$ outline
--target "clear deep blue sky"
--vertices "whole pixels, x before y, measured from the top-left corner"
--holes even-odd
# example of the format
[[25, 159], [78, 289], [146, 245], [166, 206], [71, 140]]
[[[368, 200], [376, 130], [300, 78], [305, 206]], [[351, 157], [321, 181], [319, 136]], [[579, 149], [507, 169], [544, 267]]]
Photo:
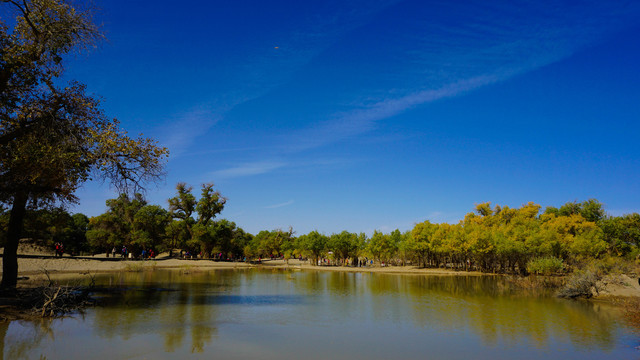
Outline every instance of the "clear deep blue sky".
[[[569, 201], [595, 198], [604, 203], [609, 213], [617, 215], [640, 210], [640, 2], [636, 1], [325, 1], [98, 1], [97, 22], [101, 23], [109, 41], [93, 52], [70, 61], [68, 76], [86, 83], [90, 91], [103, 97], [106, 113], [119, 119], [128, 131], [154, 137], [171, 150], [166, 181], [146, 191], [150, 202], [166, 206], [179, 180], [193, 185], [196, 193], [201, 183], [213, 182], [228, 201], [222, 216], [251, 232], [292, 226], [299, 235], [315, 229], [324, 232], [410, 229], [417, 221], [457, 222], [478, 203], [485, 202], [516, 207], [530, 201], [546, 206], [559, 206]], [[104, 200], [115, 196], [107, 184], [87, 183], [78, 194], [82, 203], [71, 210], [94, 216], [106, 211]]]

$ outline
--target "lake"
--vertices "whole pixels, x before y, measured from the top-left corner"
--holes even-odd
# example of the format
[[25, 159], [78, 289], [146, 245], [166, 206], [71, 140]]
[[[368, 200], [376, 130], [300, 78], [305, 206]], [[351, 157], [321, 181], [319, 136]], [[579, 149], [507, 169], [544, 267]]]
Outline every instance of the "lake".
[[626, 325], [618, 308], [599, 302], [558, 299], [551, 294], [514, 289], [500, 276], [447, 276], [253, 269], [203, 271], [182, 269], [106, 274], [96, 276], [96, 283], [118, 289], [108, 295], [101, 295], [100, 306], [89, 308], [83, 313], [53, 320], [0, 322], [0, 359], [150, 359], [199, 358], [244, 359], [395, 359], [399, 358], [460, 359], [640, 359], [638, 334]]

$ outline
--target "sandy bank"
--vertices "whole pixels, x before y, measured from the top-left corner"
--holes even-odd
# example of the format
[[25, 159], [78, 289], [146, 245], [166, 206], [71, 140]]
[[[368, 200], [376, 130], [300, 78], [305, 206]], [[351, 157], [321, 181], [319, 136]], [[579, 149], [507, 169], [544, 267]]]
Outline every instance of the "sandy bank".
[[457, 275], [472, 276], [486, 275], [479, 272], [464, 272], [441, 269], [426, 269], [409, 266], [387, 267], [367, 267], [313, 266], [298, 260], [289, 260], [288, 264], [282, 260], [267, 260], [259, 264], [252, 264], [241, 262], [218, 262], [210, 260], [185, 260], [161, 256], [154, 260], [128, 260], [108, 258], [102, 256], [75, 258], [65, 256], [61, 258], [46, 257], [38, 258], [18, 258], [20, 276], [30, 276], [48, 273], [74, 273], [123, 271], [133, 268], [144, 267], [160, 269], [185, 268], [207, 269], [226, 268], [275, 268], [323, 271], [358, 272], [396, 273], [403, 274]]
[[[49, 275], [64, 274], [85, 274], [146, 269], [194, 269], [207, 270], [231, 268], [264, 268], [312, 271], [363, 272], [376, 273], [449, 276], [479, 276], [488, 275], [478, 272], [471, 272], [440, 269], [425, 269], [412, 266], [370, 267], [310, 266], [308, 263], [290, 259], [288, 264], [282, 260], [267, 260], [257, 265], [241, 262], [218, 262], [210, 260], [186, 260], [171, 258], [162, 253], [156, 260], [148, 260], [142, 261], [107, 258], [103, 255], [97, 255], [93, 257], [79, 258], [68, 257], [58, 258], [44, 256], [39, 258], [18, 258], [19, 276], [29, 278], [29, 282], [19, 281], [19, 284], [37, 281], [44, 279]], [[624, 275], [608, 277], [600, 285], [600, 292], [599, 297], [640, 297], [640, 285], [637, 279]]]

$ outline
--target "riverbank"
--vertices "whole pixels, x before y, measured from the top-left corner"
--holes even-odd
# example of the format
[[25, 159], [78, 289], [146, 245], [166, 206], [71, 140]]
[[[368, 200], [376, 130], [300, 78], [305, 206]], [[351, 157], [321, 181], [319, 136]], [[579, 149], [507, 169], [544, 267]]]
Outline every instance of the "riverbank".
[[[20, 245], [18, 263], [19, 277], [18, 286], [27, 287], [39, 286], [50, 279], [61, 280], [65, 278], [74, 278], [80, 275], [88, 275], [102, 273], [128, 271], [146, 271], [158, 269], [180, 269], [192, 271], [202, 271], [235, 268], [239, 269], [256, 268], [288, 269], [295, 271], [315, 271], [356, 272], [419, 275], [448, 276], [486, 276], [490, 274], [473, 271], [458, 271], [450, 269], [432, 268], [421, 268], [414, 266], [378, 266], [356, 267], [332, 266], [313, 266], [307, 261], [301, 261], [297, 259], [283, 260], [263, 260], [259, 263], [233, 262], [217, 261], [205, 259], [181, 259], [170, 257], [168, 253], [161, 253], [153, 260], [136, 260], [124, 259], [119, 256], [109, 257], [105, 254], [99, 254], [91, 256], [73, 257], [66, 255], [62, 257], [54, 257], [52, 251], [26, 243]], [[624, 275], [617, 275], [604, 277], [598, 284], [598, 293], [593, 295], [599, 298], [619, 298], [640, 297], [640, 285], [637, 278]], [[517, 278], [530, 285], [538, 282], [528, 278]], [[3, 260], [0, 256], [0, 269]]]
[[[264, 260], [259, 264], [254, 264], [242, 262], [221, 262], [210, 260], [188, 260], [171, 258], [166, 254], [161, 254], [154, 260], [127, 260], [119, 258], [108, 258], [102, 254], [91, 257], [73, 257], [65, 256], [61, 258], [57, 258], [41, 254], [37, 255], [31, 254], [29, 258], [22, 257], [18, 259], [19, 267], [19, 286], [32, 286], [49, 278], [72, 277], [76, 275], [126, 271], [141, 271], [159, 269], [187, 269], [191, 271], [202, 271], [218, 269], [241, 268], [265, 268], [313, 271], [355, 272], [448, 276], [485, 276], [489, 274], [478, 272], [457, 271], [445, 269], [419, 268], [414, 266], [364, 267], [320, 266], [311, 266], [308, 262], [292, 259], [287, 262], [283, 260]], [[640, 285], [637, 280], [626, 275], [618, 275], [605, 278], [599, 286], [599, 293], [597, 297], [603, 298], [610, 297], [640, 297]]]
[[[92, 257], [67, 257], [57, 258], [45, 253], [32, 253], [19, 257], [19, 278], [17, 292], [0, 295], [0, 321], [37, 318], [41, 313], [42, 303], [53, 295], [45, 293], [67, 288], [67, 295], [72, 295], [79, 292], [73, 288], [80, 289], [77, 279], [102, 273], [153, 271], [163, 269], [193, 273], [204, 272], [219, 269], [268, 269], [292, 271], [306, 271], [396, 274], [420, 276], [493, 276], [490, 274], [442, 269], [426, 269], [413, 266], [369, 267], [312, 266], [307, 262], [294, 259], [288, 261], [280, 260], [264, 260], [258, 264], [239, 262], [221, 262], [210, 260], [191, 260], [172, 258], [165, 254], [161, 254], [155, 260], [128, 260], [97, 255]], [[619, 305], [627, 310], [629, 318], [640, 317], [636, 307], [640, 302], [640, 285], [637, 280], [626, 275], [606, 276], [598, 285], [598, 294], [594, 297], [598, 300]], [[513, 277], [513, 283], [526, 289], [546, 286], [538, 281], [542, 278], [528, 277]], [[75, 300], [59, 299], [64, 307], [68, 304], [73, 308]], [[82, 298], [77, 307], [82, 308], [86, 299]], [[562, 278], [554, 278], [550, 280], [562, 282]], [[63, 286], [51, 286], [52, 282]]]
[[321, 266], [312, 266], [308, 262], [292, 259], [288, 261], [282, 260], [264, 260], [260, 263], [231, 262], [207, 260], [190, 260], [170, 258], [164, 253], [153, 260], [127, 260], [119, 258], [108, 258], [104, 256], [84, 257], [70, 257], [66, 256], [59, 258], [44, 256], [26, 258], [22, 257], [18, 259], [20, 277], [39, 278], [43, 276], [55, 274], [76, 274], [126, 271], [150, 269], [197, 269], [202, 270], [224, 268], [273, 268], [282, 269], [349, 272], [365, 272], [411, 274], [452, 275], [476, 276], [487, 275], [476, 271], [469, 272], [440, 269], [428, 269], [411, 266], [403, 266], [381, 267], [377, 266], [365, 267]]

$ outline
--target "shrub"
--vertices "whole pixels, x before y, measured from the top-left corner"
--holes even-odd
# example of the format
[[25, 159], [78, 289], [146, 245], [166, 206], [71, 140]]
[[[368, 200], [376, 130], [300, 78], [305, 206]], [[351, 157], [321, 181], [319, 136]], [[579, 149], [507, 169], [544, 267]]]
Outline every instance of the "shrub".
[[594, 290], [598, 294], [598, 288], [597, 283], [603, 276], [597, 272], [590, 269], [581, 271], [577, 271], [567, 277], [566, 282], [563, 287], [559, 290], [557, 295], [560, 297], [569, 298], [575, 298], [579, 297], [592, 298]]
[[607, 256], [600, 259], [593, 259], [585, 261], [579, 264], [579, 268], [591, 270], [602, 276], [609, 275], [631, 274], [635, 273], [634, 264], [630, 261], [626, 261], [624, 258], [611, 256]]
[[564, 271], [565, 266], [562, 260], [558, 258], [554, 257], [543, 257], [530, 260], [527, 264], [527, 272], [531, 273], [543, 275], [549, 275], [558, 273]]

